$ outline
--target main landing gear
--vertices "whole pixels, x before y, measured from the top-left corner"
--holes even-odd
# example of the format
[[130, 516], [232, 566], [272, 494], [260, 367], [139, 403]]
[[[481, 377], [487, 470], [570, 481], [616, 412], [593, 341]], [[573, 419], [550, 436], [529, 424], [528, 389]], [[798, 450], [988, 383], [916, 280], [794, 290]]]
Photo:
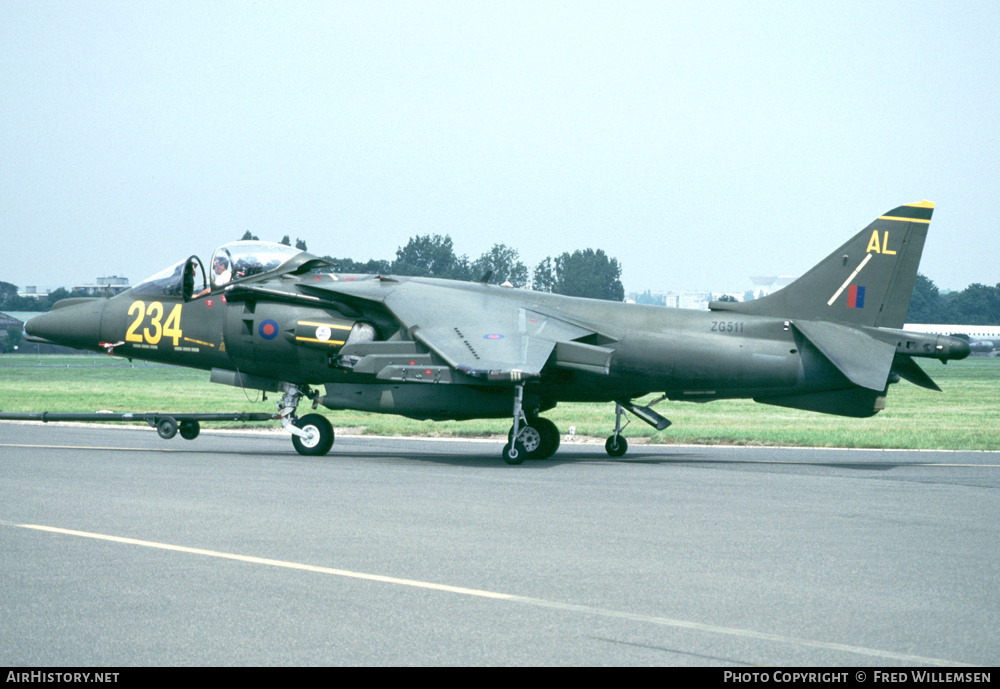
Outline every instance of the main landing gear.
[[513, 424], [508, 436], [508, 442], [503, 449], [502, 455], [505, 462], [512, 465], [519, 465], [526, 459], [545, 459], [551, 457], [560, 445], [560, 434], [554, 423], [535, 414], [527, 415], [523, 408], [523, 385], [516, 385], [515, 390], [514, 403]]

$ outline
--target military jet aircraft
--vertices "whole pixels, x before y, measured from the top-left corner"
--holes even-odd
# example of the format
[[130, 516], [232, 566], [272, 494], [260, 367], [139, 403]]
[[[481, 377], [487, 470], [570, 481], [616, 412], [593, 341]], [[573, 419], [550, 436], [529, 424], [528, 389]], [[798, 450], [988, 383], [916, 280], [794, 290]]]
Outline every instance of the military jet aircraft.
[[[561, 443], [559, 429], [541, 415], [561, 402], [614, 402], [616, 423], [605, 450], [616, 457], [627, 450], [622, 421], [626, 411], [662, 430], [671, 423], [651, 407], [664, 399], [699, 402], [748, 397], [763, 403], [851, 417], [870, 417], [884, 408], [888, 386], [902, 378], [925, 388], [939, 389], [913, 358], [961, 359], [969, 355], [969, 343], [954, 337], [902, 331], [934, 204], [926, 201], [901, 206], [883, 214], [791, 285], [750, 303], [714, 302], [704, 312], [574, 298], [526, 290], [431, 278], [337, 274], [324, 259], [282, 245], [245, 241], [224, 245], [215, 252], [207, 279], [201, 260], [192, 255], [111, 299], [67, 299], [26, 323], [27, 338], [122, 356], [210, 370], [210, 381], [282, 394], [275, 416], [291, 434], [296, 451], [305, 455], [325, 455], [335, 442], [332, 426], [322, 414], [295, 415], [302, 397], [331, 409], [350, 409], [428, 419], [512, 418], [512, 428], [501, 456], [510, 464], [551, 456]], [[661, 397], [643, 406], [636, 401], [654, 392]]]

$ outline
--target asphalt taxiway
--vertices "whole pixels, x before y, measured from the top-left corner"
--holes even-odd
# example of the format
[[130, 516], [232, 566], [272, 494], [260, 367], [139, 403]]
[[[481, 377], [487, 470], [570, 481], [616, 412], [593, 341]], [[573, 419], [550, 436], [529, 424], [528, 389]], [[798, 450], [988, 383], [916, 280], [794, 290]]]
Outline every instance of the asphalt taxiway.
[[555, 458], [511, 467], [501, 462], [500, 443], [340, 437], [328, 457], [297, 456], [285, 434], [203, 432], [199, 439], [162, 441], [152, 430], [0, 422], [0, 666], [492, 664], [496, 665], [995, 665], [1000, 657], [1000, 598], [995, 594], [1000, 575], [1000, 453], [860, 451], [709, 447], [633, 446], [625, 458], [609, 459], [601, 445], [564, 444]]

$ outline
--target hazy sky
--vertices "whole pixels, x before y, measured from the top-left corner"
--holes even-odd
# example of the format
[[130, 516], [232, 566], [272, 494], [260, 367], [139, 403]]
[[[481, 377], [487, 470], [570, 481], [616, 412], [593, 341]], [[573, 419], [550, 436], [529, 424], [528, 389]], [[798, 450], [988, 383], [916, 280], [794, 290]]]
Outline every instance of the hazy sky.
[[622, 262], [625, 290], [750, 289], [749, 275], [802, 273], [877, 216], [898, 205], [928, 198], [937, 204], [920, 270], [944, 289], [1000, 282], [1000, 229], [993, 205], [1000, 197], [1000, 4], [996, 2], [565, 2], [140, 2], [0, 1], [0, 281], [50, 288], [90, 282], [103, 275], [127, 276], [133, 283], [193, 253], [207, 260], [216, 246], [250, 231], [264, 239], [303, 238], [314, 254], [387, 259], [416, 234], [450, 234], [458, 252], [474, 259], [497, 242], [515, 247], [529, 266], [564, 251], [599, 247]]

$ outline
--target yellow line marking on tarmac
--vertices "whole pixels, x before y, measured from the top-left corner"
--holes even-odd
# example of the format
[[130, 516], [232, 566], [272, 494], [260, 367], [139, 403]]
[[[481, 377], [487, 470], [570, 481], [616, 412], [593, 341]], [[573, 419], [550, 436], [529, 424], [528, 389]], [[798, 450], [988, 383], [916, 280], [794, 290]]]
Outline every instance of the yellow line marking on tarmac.
[[480, 590], [419, 581], [305, 564], [188, 547], [163, 543], [39, 525], [18, 524], [19, 527], [60, 534], [94, 539], [158, 549], [239, 561], [245, 562], [358, 579], [448, 592], [472, 596], [499, 599], [510, 599], [515, 597], [511, 595]]
[[652, 624], [669, 627], [855, 654], [889, 660], [945, 666], [968, 666], [959, 662], [829, 642], [817, 641], [781, 635], [644, 614], [627, 612], [482, 590], [305, 564], [156, 542], [41, 525], [1, 523], [32, 530], [204, 556], [369, 581], [438, 591], [476, 597], [508, 601], [536, 607]]
[[49, 445], [45, 444], [22, 444], [0, 443], [0, 447], [42, 449], [86, 450], [116, 451], [135, 452], [139, 451], [144, 452], [190, 452], [192, 448], [148, 448], [126, 447], [96, 446]]

